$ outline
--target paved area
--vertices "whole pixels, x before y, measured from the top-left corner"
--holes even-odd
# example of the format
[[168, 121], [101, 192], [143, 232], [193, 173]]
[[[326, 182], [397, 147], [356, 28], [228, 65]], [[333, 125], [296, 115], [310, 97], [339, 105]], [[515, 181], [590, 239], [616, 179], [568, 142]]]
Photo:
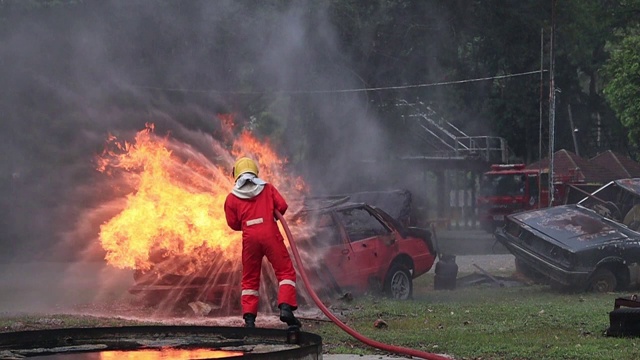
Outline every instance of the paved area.
[[482, 230], [442, 230], [437, 232], [436, 236], [438, 249], [440, 253], [455, 255], [459, 256], [464, 255], [480, 255], [503, 254], [509, 254], [509, 251], [501, 244], [496, 241], [494, 235]]
[[510, 254], [494, 254], [492, 255], [465, 255], [456, 257], [456, 264], [458, 265], [459, 273], [469, 273], [478, 272], [479, 270], [476, 265], [482, 269], [490, 273], [495, 272], [506, 272], [515, 271], [515, 257]]

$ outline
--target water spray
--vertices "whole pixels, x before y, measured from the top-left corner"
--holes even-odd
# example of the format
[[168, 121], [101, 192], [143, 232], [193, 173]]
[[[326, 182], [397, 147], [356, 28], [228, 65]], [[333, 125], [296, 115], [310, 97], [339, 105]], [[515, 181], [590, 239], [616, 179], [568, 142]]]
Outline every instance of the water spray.
[[343, 330], [356, 339], [370, 346], [386, 351], [397, 354], [406, 355], [429, 360], [451, 360], [450, 357], [430, 353], [383, 343], [370, 339], [357, 332], [353, 329], [349, 327], [334, 315], [323, 303], [313, 289], [305, 271], [302, 265], [303, 263], [301, 259], [291, 232], [287, 223], [281, 213], [276, 210], [275, 215], [280, 221], [286, 234], [288, 240], [294, 257], [299, 269], [300, 274], [305, 285], [311, 297], [320, 310], [334, 323]]

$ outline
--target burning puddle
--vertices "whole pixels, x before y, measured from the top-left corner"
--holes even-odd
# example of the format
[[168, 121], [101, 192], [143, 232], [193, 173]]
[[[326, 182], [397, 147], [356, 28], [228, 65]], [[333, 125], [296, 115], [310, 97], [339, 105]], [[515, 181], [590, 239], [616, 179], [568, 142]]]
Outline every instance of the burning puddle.
[[159, 360], [163, 359], [182, 360], [213, 359], [223, 359], [243, 356], [244, 352], [234, 351], [228, 351], [204, 349], [183, 349], [164, 348], [160, 349], [149, 349], [117, 351], [101, 351], [86, 353], [72, 353], [61, 355], [60, 354], [29, 357], [31, 359], [35, 359], [52, 360], [56, 359], [79, 360], [114, 360], [118, 359], [135, 360]]
[[61, 329], [17, 332], [0, 334], [0, 359], [16, 359], [24, 357], [32, 359], [99, 360], [125, 359], [130, 360], [183, 359], [220, 359], [241, 357], [248, 359], [320, 359], [322, 355], [322, 342], [320, 336], [306, 332], [274, 329], [196, 326], [134, 326], [132, 327], [85, 328]]

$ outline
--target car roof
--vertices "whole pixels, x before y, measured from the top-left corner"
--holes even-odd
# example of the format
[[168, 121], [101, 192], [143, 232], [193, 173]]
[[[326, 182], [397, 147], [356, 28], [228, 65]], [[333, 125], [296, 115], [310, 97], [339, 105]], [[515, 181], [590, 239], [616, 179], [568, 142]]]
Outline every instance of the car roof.
[[514, 219], [529, 232], [533, 231], [535, 233], [553, 240], [554, 244], [573, 250], [592, 248], [608, 242], [631, 238], [637, 238], [637, 233], [617, 222], [609, 220], [593, 211], [576, 204], [570, 204], [517, 213], [509, 215], [509, 219]]
[[368, 207], [373, 208], [372, 206], [362, 202], [343, 201], [339, 203], [328, 203], [324, 202], [312, 203], [306, 203], [301, 212], [317, 212], [321, 213], [323, 212], [338, 211], [362, 207]]
[[627, 179], [622, 179], [614, 180], [614, 183], [628, 191], [640, 196], [640, 178], [625, 178]]

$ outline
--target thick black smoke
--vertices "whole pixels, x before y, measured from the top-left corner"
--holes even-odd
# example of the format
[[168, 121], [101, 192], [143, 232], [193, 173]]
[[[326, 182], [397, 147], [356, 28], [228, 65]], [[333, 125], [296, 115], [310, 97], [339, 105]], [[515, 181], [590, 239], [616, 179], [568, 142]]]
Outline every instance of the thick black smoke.
[[[74, 253], [52, 254], [50, 249], [67, 235], [77, 230], [77, 218], [100, 202], [109, 189], [101, 189], [101, 175], [95, 169], [95, 157], [102, 149], [109, 133], [126, 138], [143, 128], [146, 122], [154, 122], [158, 133], [169, 133], [211, 157], [216, 156], [209, 145], [218, 128], [216, 114], [235, 112], [239, 122], [275, 137], [278, 148], [318, 192], [337, 191], [356, 176], [367, 177], [353, 164], [357, 161], [377, 157], [379, 151], [386, 151], [374, 119], [367, 115], [362, 95], [316, 93], [312, 91], [359, 87], [335, 43], [335, 35], [324, 8], [313, 1], [274, 2], [252, 1], [123, 1], [3, 1], [0, 5], [0, 111], [2, 118], [0, 174], [0, 252], [2, 260], [41, 259], [48, 257], [73, 257]], [[83, 236], [96, 236], [96, 229], [82, 229]]]

